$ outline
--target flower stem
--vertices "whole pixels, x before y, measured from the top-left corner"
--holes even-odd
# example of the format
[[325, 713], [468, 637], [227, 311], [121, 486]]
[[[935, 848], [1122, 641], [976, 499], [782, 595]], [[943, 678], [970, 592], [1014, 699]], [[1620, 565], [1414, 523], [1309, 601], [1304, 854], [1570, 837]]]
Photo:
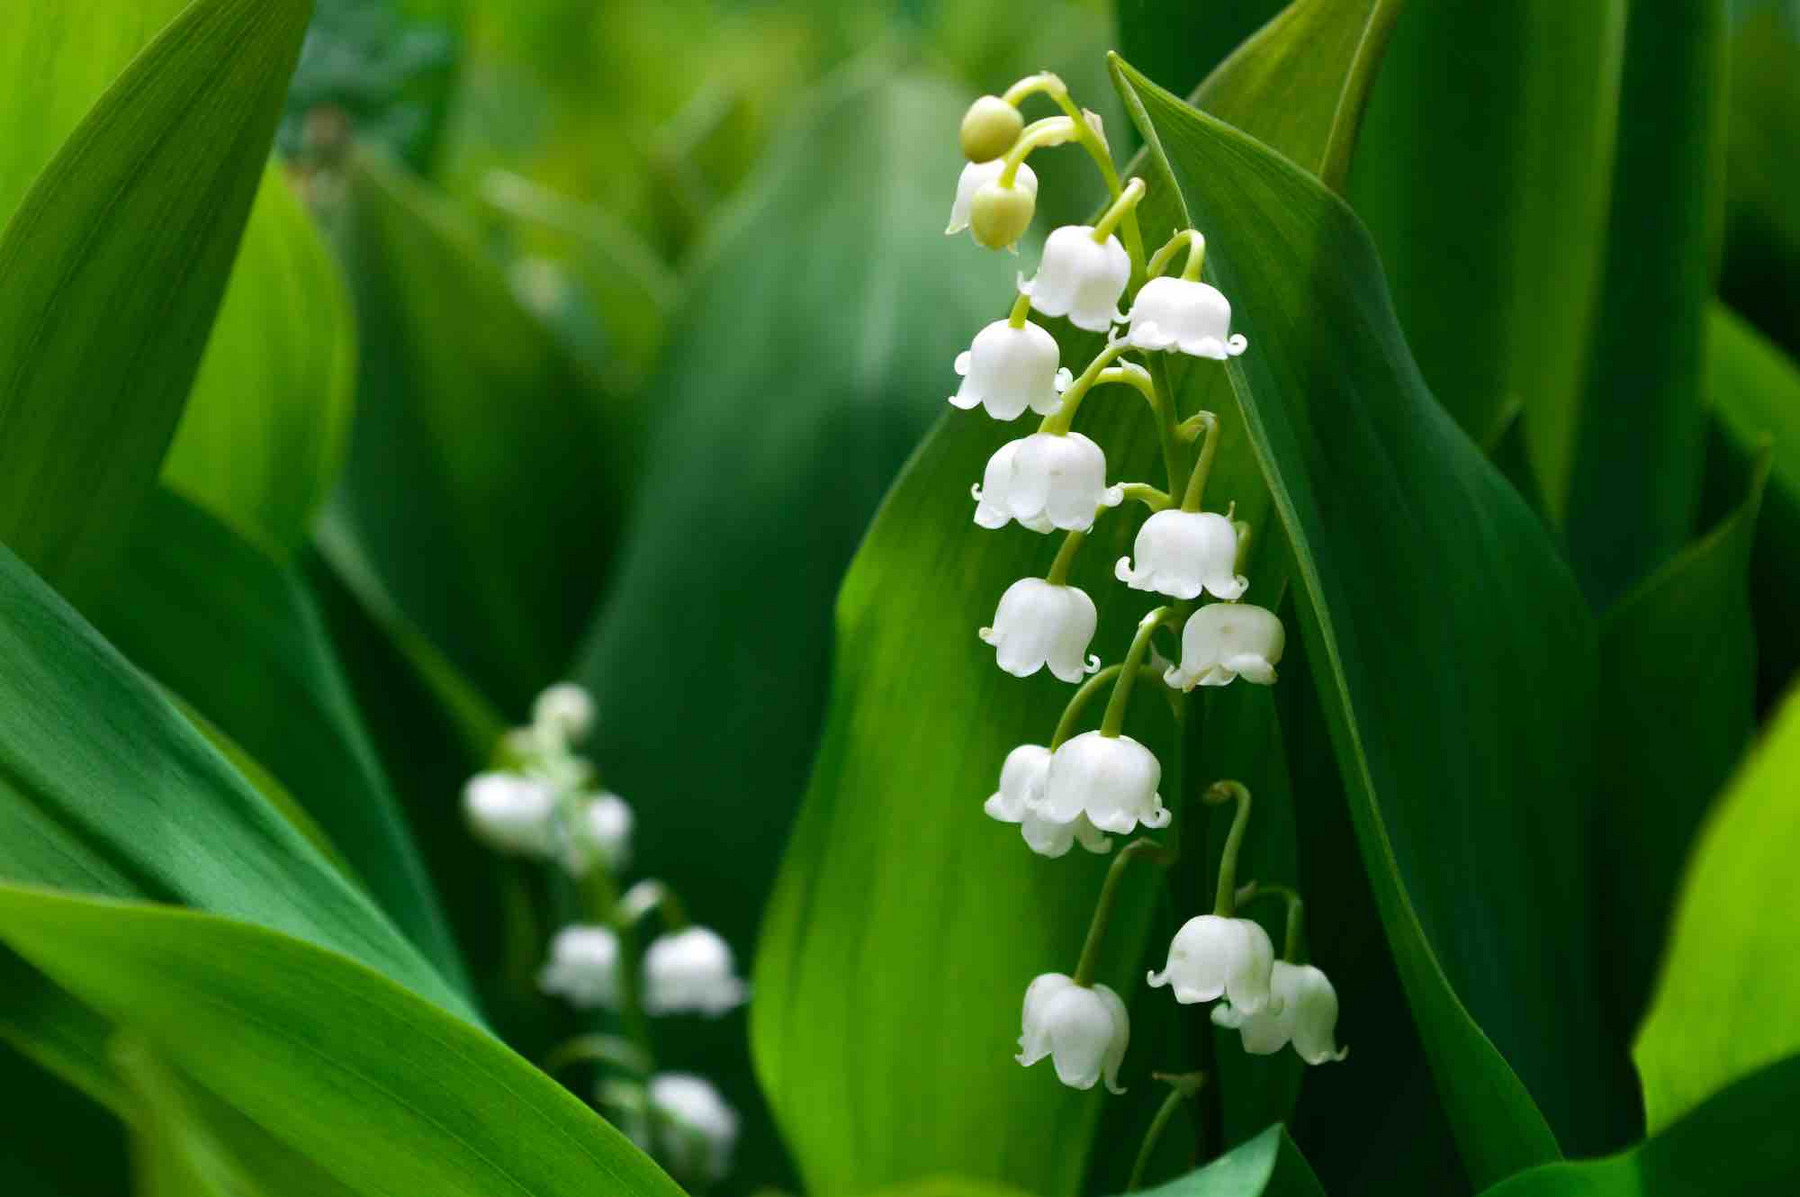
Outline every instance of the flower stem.
[[1237, 861], [1250, 812], [1252, 796], [1246, 787], [1234, 780], [1220, 780], [1209, 787], [1202, 796], [1202, 801], [1209, 805], [1217, 805], [1236, 800], [1236, 810], [1221, 854], [1213, 914], [1221, 917], [1234, 917], [1235, 911]]
[[1189, 477], [1180, 510], [1191, 513], [1200, 511], [1205, 488], [1216, 451], [1219, 434], [1219, 421], [1213, 413], [1202, 411], [1190, 420], [1204, 428], [1204, 438], [1197, 463]]
[[1123, 848], [1113, 860], [1106, 876], [1073, 978], [1075, 985], [1092, 987], [1100, 953], [1117, 900], [1118, 886], [1129, 863], [1141, 857], [1166, 865], [1175, 858], [1173, 852], [1152, 840], [1139, 838]]
[[1128, 483], [1120, 485], [1124, 500], [1141, 502], [1153, 512], [1165, 510], [1172, 504], [1172, 500], [1166, 492], [1147, 484], [1139, 483]]
[[1102, 736], [1115, 738], [1119, 736], [1129, 701], [1130, 694], [1155, 631], [1174, 614], [1173, 607], [1166, 606], [1153, 609], [1141, 619], [1116, 681], [1099, 730]]
[[1056, 412], [1044, 418], [1038, 431], [1058, 435], [1066, 435], [1070, 429], [1077, 410], [1088, 391], [1095, 385], [1106, 368], [1128, 348], [1123, 342], [1109, 342], [1064, 392], [1061, 405]]
[[680, 931], [688, 925], [688, 918], [679, 897], [662, 881], [647, 879], [634, 884], [617, 903], [617, 920], [622, 925], [635, 925], [653, 911], [659, 911], [665, 931], [671, 932]]
[[1025, 127], [1016, 142], [1003, 159], [1004, 165], [998, 180], [1001, 187], [1012, 188], [1015, 184], [1018, 171], [1027, 156], [1035, 149], [1062, 144], [1079, 137], [1078, 126], [1082, 123], [1064, 116], [1042, 118]]
[[640, 981], [641, 947], [633, 921], [621, 917], [621, 902], [613, 878], [602, 864], [594, 861], [581, 880], [584, 904], [591, 921], [613, 928], [618, 937], [619, 947], [617, 974], [621, 1023], [631, 1043], [635, 1045], [646, 1063], [643, 1072], [647, 1075], [652, 1069], [654, 1057], [649, 1020], [643, 1007]]
[[543, 1072], [554, 1074], [575, 1063], [594, 1062], [610, 1064], [635, 1075], [644, 1076], [650, 1072], [650, 1061], [638, 1044], [612, 1035], [591, 1033], [578, 1035], [563, 1042], [550, 1052], [543, 1062]]
[[1092, 238], [1096, 243], [1104, 244], [1127, 215], [1133, 212], [1145, 193], [1145, 185], [1141, 178], [1134, 178], [1125, 184], [1124, 188], [1093, 227]]
[[1045, 578], [1047, 582], [1053, 585], [1066, 585], [1068, 574], [1078, 550], [1086, 537], [1086, 532], [1079, 530], [1072, 530], [1067, 533]]
[[1189, 252], [1181, 277], [1188, 281], [1197, 281], [1204, 252], [1204, 237], [1194, 229], [1185, 229], [1176, 233], [1149, 261], [1146, 271], [1148, 278], [1158, 277], [1164, 272], [1176, 253], [1186, 246]]
[[1183, 1103], [1199, 1091], [1204, 1084], [1205, 1074], [1200, 1071], [1183, 1074], [1154, 1074], [1154, 1078], [1169, 1083], [1171, 1090], [1159, 1107], [1148, 1127], [1128, 1180], [1125, 1191], [1132, 1193], [1141, 1187], [1147, 1168], [1162, 1135]]
[[1025, 326], [1030, 309], [1030, 296], [1021, 292], [1017, 297], [1008, 317], [1008, 325], [1014, 329], [1021, 329]]
[[1290, 963], [1300, 963], [1301, 949], [1304, 930], [1304, 902], [1296, 890], [1285, 885], [1257, 885], [1254, 893], [1249, 900], [1265, 897], [1280, 897], [1286, 901], [1286, 929], [1281, 959]]

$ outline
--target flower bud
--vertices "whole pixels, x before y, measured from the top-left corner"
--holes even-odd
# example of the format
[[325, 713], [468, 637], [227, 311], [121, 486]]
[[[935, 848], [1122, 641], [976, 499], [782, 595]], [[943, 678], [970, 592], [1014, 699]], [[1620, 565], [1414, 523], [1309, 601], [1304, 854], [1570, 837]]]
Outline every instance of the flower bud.
[[1006, 186], [997, 179], [983, 185], [976, 191], [971, 204], [970, 221], [972, 235], [978, 244], [991, 249], [1003, 249], [1012, 246], [1029, 228], [1035, 209], [1035, 192], [1021, 186]]
[[533, 856], [550, 855], [556, 844], [555, 818], [556, 791], [544, 780], [503, 772], [487, 772], [476, 775], [466, 783], [463, 796], [465, 816], [477, 838], [498, 851]]
[[1228, 1001], [1213, 1008], [1211, 1019], [1217, 1026], [1240, 1030], [1244, 1049], [1249, 1054], [1266, 1055], [1275, 1053], [1288, 1044], [1310, 1065], [1344, 1061], [1349, 1049], [1336, 1046], [1335, 1031], [1339, 1007], [1336, 992], [1326, 975], [1315, 967], [1276, 960], [1271, 971], [1271, 1000], [1258, 1014], [1246, 1013]]
[[659, 937], [650, 943], [644, 957], [644, 1008], [653, 1016], [691, 1011], [717, 1017], [747, 1001], [748, 987], [736, 976], [733, 954], [723, 938], [708, 928], [693, 926]]
[[1271, 978], [1274, 962], [1273, 946], [1266, 932], [1253, 920], [1206, 914], [1189, 919], [1173, 937], [1164, 971], [1149, 973], [1148, 984], [1152, 987], [1172, 986], [1178, 1004], [1208, 1003], [1224, 995], [1241, 1016], [1280, 1011], [1282, 1000], [1271, 993]]
[[536, 698], [533, 708], [533, 723], [536, 728], [560, 736], [565, 743], [573, 743], [584, 739], [592, 729], [595, 719], [595, 704], [587, 690], [575, 683], [563, 682], [548, 687]]
[[960, 132], [961, 147], [969, 162], [982, 163], [1001, 157], [1015, 144], [1023, 128], [1022, 116], [1016, 107], [997, 96], [987, 95], [979, 98], [971, 105], [962, 121]]
[[580, 1009], [616, 1005], [618, 994], [617, 973], [619, 961], [619, 944], [615, 932], [603, 926], [571, 925], [560, 929], [552, 939], [549, 959], [537, 976], [539, 987], [545, 993], [563, 998]]
[[714, 1183], [728, 1174], [739, 1131], [739, 1117], [710, 1082], [693, 1074], [670, 1072], [653, 1075], [648, 1084], [648, 1102], [664, 1124], [657, 1153], [677, 1174]]
[[1018, 1063], [1028, 1067], [1049, 1056], [1061, 1083], [1085, 1091], [1103, 1079], [1107, 1088], [1115, 1094], [1125, 1092], [1117, 1083], [1117, 1075], [1129, 1042], [1129, 1021], [1126, 1009], [1116, 992], [1104, 985], [1081, 986], [1064, 974], [1044, 974], [1031, 981], [1024, 998]]

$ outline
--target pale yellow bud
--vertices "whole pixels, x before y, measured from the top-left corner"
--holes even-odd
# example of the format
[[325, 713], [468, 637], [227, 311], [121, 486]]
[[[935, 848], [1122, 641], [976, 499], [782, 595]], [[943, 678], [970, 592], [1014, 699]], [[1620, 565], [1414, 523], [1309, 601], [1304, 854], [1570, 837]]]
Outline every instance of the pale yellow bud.
[[1017, 108], [997, 96], [987, 95], [979, 98], [970, 107], [963, 120], [960, 131], [961, 146], [968, 160], [977, 163], [986, 162], [1000, 157], [1013, 147], [1023, 128], [1022, 118]]
[[991, 249], [1003, 249], [1012, 246], [1030, 226], [1035, 207], [1035, 193], [1022, 186], [1006, 186], [996, 180], [983, 184], [976, 192], [971, 203], [970, 222], [972, 235], [978, 244]]

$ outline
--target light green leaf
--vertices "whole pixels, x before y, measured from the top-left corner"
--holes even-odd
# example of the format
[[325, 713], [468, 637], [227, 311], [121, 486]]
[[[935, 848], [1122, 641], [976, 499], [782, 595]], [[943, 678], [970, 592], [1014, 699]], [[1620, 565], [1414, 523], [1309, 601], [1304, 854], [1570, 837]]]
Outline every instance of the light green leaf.
[[635, 414], [601, 392], [546, 326], [519, 305], [503, 275], [463, 220], [401, 169], [371, 153], [358, 153], [348, 164], [347, 261], [357, 302], [361, 349], [357, 412], [346, 471], [331, 513], [398, 608], [424, 636], [506, 710], [522, 713], [534, 692], [561, 676], [597, 596], [637, 464]]
[[1485, 1191], [1482, 1197], [1671, 1197], [1676, 1194], [1703, 1194], [1707, 1197], [1757, 1197], [1793, 1191], [1800, 1182], [1800, 1138], [1793, 1133], [1793, 1112], [1800, 1095], [1800, 1059], [1789, 1058], [1742, 1079], [1646, 1141], [1616, 1155], [1600, 1160], [1553, 1164], [1529, 1170]]
[[354, 961], [275, 932], [208, 915], [162, 907], [71, 896], [9, 884], [0, 888], [0, 937], [55, 980], [293, 1152], [314, 1162], [352, 1193], [423, 1193], [476, 1197], [497, 1193], [670, 1195], [681, 1192], [643, 1154], [571, 1094], [485, 1033]]
[[40, 174], [0, 243], [0, 497], [0, 539], [60, 584], [79, 584], [116, 549], [132, 508], [153, 483], [197, 369], [259, 179], [285, 88], [310, 12], [309, 0], [198, 0], [140, 54]]
[[359, 890], [343, 879], [306, 839], [266, 803], [129, 663], [10, 553], [0, 550], [0, 703], [0, 878], [107, 895], [179, 902], [269, 926], [332, 947], [383, 971], [449, 1010], [473, 1017], [465, 1001]]
[[1324, 1197], [1324, 1190], [1283, 1126], [1273, 1125], [1260, 1134], [1193, 1173], [1144, 1192], [1147, 1197]]
[[[1304, 173], [1122, 67], [1121, 82], [1136, 92], [1148, 116], [1147, 140], [1170, 165], [1193, 224], [1209, 234], [1208, 271], [1227, 294], [1252, 350], [1227, 364], [1232, 388], [1294, 559], [1300, 622], [1317, 675], [1366, 869], [1464, 1159], [1479, 1181], [1555, 1156], [1552, 1127], [1574, 1147], [1605, 1140], [1616, 1068], [1599, 1039], [1599, 1012], [1591, 981], [1591, 916], [1575, 895], [1583, 879], [1596, 643], [1585, 605], [1538, 520], [1429, 396], [1395, 324], [1372, 244], [1350, 212]], [[1452, 674], [1433, 665], [1453, 655], [1463, 666]]]
[[1698, 510], [1707, 421], [1703, 393], [1704, 341], [1719, 239], [1724, 169], [1725, 5], [1718, 0], [1632, 0], [1621, 89], [1609, 232], [1586, 378], [1564, 516], [1571, 562], [1596, 607], [1603, 609], [1690, 540]]
[[94, 623], [120, 650], [194, 707], [279, 780], [347, 861], [368, 892], [448, 979], [464, 981], [460, 957], [350, 692], [319, 611], [304, 581], [196, 505], [160, 490], [142, 508], [108, 592], [93, 604]]
[[279, 167], [271, 165], [265, 173], [198, 375], [162, 471], [163, 481], [284, 560], [307, 540], [312, 517], [337, 480], [353, 408], [355, 332], [347, 288], [337, 266]]
[[1348, 194], [1377, 244], [1410, 349], [1435, 396], [1470, 435], [1486, 442], [1515, 403], [1523, 404], [1530, 454], [1556, 518], [1566, 510], [1590, 331], [1602, 277], [1617, 96], [1622, 70], [1627, 0], [1512, 0], [1506, 3], [1424, 3], [1410, 5], [1395, 33], [1369, 106]]
[[1793, 863], [1800, 836], [1800, 699], [1790, 697], [1696, 839], [1682, 886], [1655, 996], [1634, 1048], [1651, 1134], [1659, 1132], [1736, 1079], [1780, 1058], [1800, 1051], [1800, 952], [1795, 951], [1793, 911], [1800, 906], [1800, 872]]
[[1753, 468], [1746, 498], [1720, 524], [1634, 587], [1608, 614], [1601, 626], [1600, 779], [1595, 868], [1604, 902], [1601, 917], [1610, 931], [1606, 978], [1615, 1019], [1634, 1026], [1646, 1008], [1673, 909], [1683, 860], [1709, 803], [1738, 764], [1755, 723], [1756, 641], [1751, 619], [1749, 574], [1768, 462], [1766, 454]]

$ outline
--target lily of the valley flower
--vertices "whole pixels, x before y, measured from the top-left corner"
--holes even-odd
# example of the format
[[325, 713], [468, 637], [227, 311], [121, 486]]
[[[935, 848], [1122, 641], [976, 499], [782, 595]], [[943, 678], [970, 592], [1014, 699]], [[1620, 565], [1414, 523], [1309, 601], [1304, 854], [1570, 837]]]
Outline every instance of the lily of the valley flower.
[[598, 926], [572, 925], [562, 928], [552, 939], [549, 959], [539, 973], [538, 984], [545, 993], [563, 998], [580, 1009], [615, 1005], [618, 993], [619, 942], [612, 929]]
[[1075, 327], [1094, 332], [1105, 332], [1125, 318], [1117, 308], [1130, 276], [1130, 259], [1116, 236], [1108, 235], [1103, 243], [1093, 240], [1093, 226], [1064, 226], [1053, 230], [1046, 240], [1037, 275], [1032, 281], [1020, 280], [1019, 289], [1030, 297], [1031, 307], [1048, 316], [1066, 316]]
[[1164, 672], [1167, 685], [1187, 691], [1196, 686], [1224, 686], [1241, 675], [1246, 681], [1261, 685], [1273, 684], [1285, 644], [1285, 629], [1277, 616], [1260, 606], [1236, 603], [1214, 603], [1203, 607], [1190, 616], [1183, 630], [1181, 664]]
[[682, 1012], [696, 1012], [716, 1017], [743, 1003], [748, 995], [747, 985], [736, 975], [733, 955], [728, 944], [717, 933], [705, 927], [693, 926], [661, 936], [651, 942], [644, 955], [644, 1007], [650, 1014], [659, 1015]]
[[1183, 1004], [1203, 1003], [1228, 995], [1233, 1007], [1245, 1016], [1279, 1008], [1279, 999], [1271, 997], [1271, 976], [1275, 953], [1267, 933], [1254, 920], [1209, 914], [1190, 918], [1173, 936], [1164, 971], [1148, 973], [1150, 987], [1172, 986], [1176, 1000]]
[[550, 686], [537, 696], [533, 706], [533, 724], [535, 728], [554, 734], [566, 744], [579, 742], [589, 734], [595, 721], [596, 714], [594, 701], [586, 689], [576, 684], [564, 682]]
[[1114, 574], [1135, 589], [1160, 593], [1178, 599], [1194, 599], [1204, 591], [1226, 601], [1236, 600], [1248, 586], [1248, 580], [1235, 572], [1238, 546], [1237, 534], [1230, 520], [1216, 513], [1183, 511], [1171, 509], [1153, 513], [1140, 528], [1135, 541], [1136, 567], [1128, 556], [1119, 559]]
[[585, 800], [576, 811], [571, 822], [570, 833], [576, 850], [572, 870], [577, 876], [585, 871], [589, 861], [597, 861], [610, 871], [616, 871], [623, 867], [628, 857], [634, 817], [631, 807], [615, 794], [601, 793]]
[[1080, 986], [1064, 974], [1043, 974], [1031, 981], [1024, 998], [1018, 1063], [1028, 1067], [1049, 1056], [1061, 1083], [1084, 1091], [1104, 1079], [1107, 1089], [1115, 1094], [1125, 1092], [1117, 1083], [1117, 1075], [1129, 1042], [1129, 1020], [1123, 1001], [1106, 985]]
[[657, 1129], [658, 1154], [676, 1174], [719, 1180], [728, 1173], [739, 1130], [739, 1118], [715, 1087], [703, 1078], [689, 1073], [670, 1072], [653, 1075], [648, 1084], [648, 1103], [661, 1125]]
[[1149, 351], [1167, 351], [1220, 360], [1243, 353], [1248, 344], [1245, 336], [1229, 334], [1231, 308], [1223, 293], [1206, 283], [1173, 277], [1159, 277], [1147, 281], [1137, 294], [1127, 319], [1130, 325], [1124, 339], [1133, 348]]
[[530, 855], [550, 855], [558, 842], [555, 824], [557, 795], [555, 787], [547, 780], [502, 772], [488, 772], [476, 775], [465, 784], [463, 796], [465, 817], [476, 836], [491, 847], [502, 852]]
[[988, 461], [982, 483], [970, 489], [977, 506], [974, 521], [984, 528], [1000, 528], [1013, 519], [1032, 531], [1047, 532], [1056, 529], [1087, 531], [1092, 526], [1097, 508], [1116, 506], [1124, 499], [1122, 487], [1107, 487], [1105, 480], [1106, 460], [1100, 446], [1079, 433], [1062, 434], [1039, 432], [1003, 445]]
[[1071, 684], [1098, 670], [1099, 658], [1086, 653], [1097, 627], [1097, 610], [1091, 598], [1077, 587], [1057, 584], [1032, 576], [1015, 582], [1001, 596], [992, 626], [979, 629], [980, 640], [995, 648], [999, 668], [1016, 677], [1031, 676], [1047, 665], [1054, 676]]
[[1291, 1042], [1296, 1052], [1311, 1066], [1346, 1059], [1349, 1048], [1338, 1049], [1335, 1038], [1339, 1002], [1333, 986], [1324, 973], [1315, 967], [1275, 960], [1271, 977], [1271, 1001], [1258, 1013], [1249, 1013], [1228, 1002], [1215, 1007], [1210, 1016], [1216, 1025], [1240, 1031], [1245, 1052], [1261, 1055], [1273, 1054]]
[[1038, 811], [1057, 823], [1070, 823], [1083, 814], [1098, 830], [1126, 835], [1140, 824], [1151, 829], [1167, 826], [1172, 813], [1163, 806], [1157, 789], [1162, 770], [1154, 754], [1130, 736], [1108, 736], [1099, 731], [1089, 731], [1065, 741], [1053, 754]]
[[1045, 416], [1061, 408], [1061, 393], [1070, 383], [1070, 371], [1059, 367], [1058, 347], [1053, 337], [1038, 325], [1029, 322], [1015, 329], [1007, 319], [990, 323], [977, 334], [968, 350], [958, 355], [953, 368], [964, 380], [949, 402], [960, 409], [969, 410], [979, 404], [996, 420], [1010, 421], [1028, 409]]
[[[987, 183], [997, 183], [1006, 166], [1003, 158], [966, 165], [960, 174], [949, 222], [945, 230], [946, 235], [953, 235], [969, 228], [972, 205], [977, 191]], [[1038, 188], [1038, 178], [1028, 165], [1020, 164], [1014, 181], [1015, 187], [1035, 198]]]
[[1040, 803], [1051, 761], [1051, 751], [1042, 745], [1021, 745], [1010, 752], [1003, 764], [998, 789], [984, 804], [984, 812], [999, 822], [1020, 825], [1023, 838], [1033, 852], [1051, 858], [1064, 856], [1077, 840], [1089, 852], [1104, 854], [1111, 850], [1111, 839], [1093, 826], [1084, 813], [1067, 822], [1057, 822], [1041, 812]]

